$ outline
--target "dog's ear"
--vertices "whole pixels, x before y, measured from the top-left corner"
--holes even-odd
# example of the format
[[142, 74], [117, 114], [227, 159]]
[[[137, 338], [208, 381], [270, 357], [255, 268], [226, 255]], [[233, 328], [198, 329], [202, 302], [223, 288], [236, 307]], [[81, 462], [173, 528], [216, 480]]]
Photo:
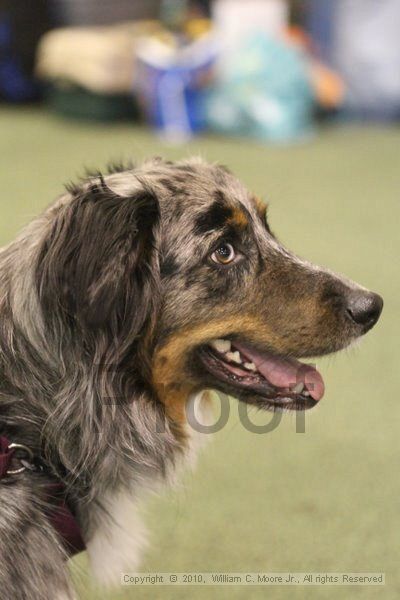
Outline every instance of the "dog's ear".
[[153, 192], [143, 187], [130, 196], [120, 196], [109, 189], [101, 177], [98, 181], [81, 190], [74, 190], [72, 200], [59, 208], [50, 234], [44, 243], [40, 253], [37, 270], [39, 294], [45, 308], [61, 311], [81, 324], [94, 328], [103, 327], [111, 328], [114, 335], [124, 327], [138, 335], [154, 302], [156, 292], [154, 288], [158, 261], [155, 246], [155, 233], [159, 219], [159, 206], [157, 198]]

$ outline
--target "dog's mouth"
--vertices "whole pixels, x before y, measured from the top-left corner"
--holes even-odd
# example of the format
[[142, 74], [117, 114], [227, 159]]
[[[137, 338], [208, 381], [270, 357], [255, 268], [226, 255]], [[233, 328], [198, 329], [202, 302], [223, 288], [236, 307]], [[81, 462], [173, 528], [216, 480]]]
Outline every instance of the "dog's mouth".
[[314, 407], [324, 394], [324, 383], [321, 375], [313, 366], [305, 364], [294, 358], [279, 356], [271, 352], [259, 351], [249, 344], [225, 339], [216, 339], [199, 349], [199, 356], [203, 366], [210, 375], [218, 387], [241, 400], [256, 404], [267, 409], [273, 409], [303, 410]]

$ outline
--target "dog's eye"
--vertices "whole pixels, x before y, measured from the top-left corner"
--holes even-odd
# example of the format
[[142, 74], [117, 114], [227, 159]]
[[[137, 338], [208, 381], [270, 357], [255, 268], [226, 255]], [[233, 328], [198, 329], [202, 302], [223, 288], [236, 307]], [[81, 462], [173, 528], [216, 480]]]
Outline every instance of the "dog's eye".
[[212, 253], [211, 258], [215, 262], [223, 265], [227, 265], [233, 262], [236, 258], [236, 254], [234, 249], [232, 245], [228, 243], [223, 243]]

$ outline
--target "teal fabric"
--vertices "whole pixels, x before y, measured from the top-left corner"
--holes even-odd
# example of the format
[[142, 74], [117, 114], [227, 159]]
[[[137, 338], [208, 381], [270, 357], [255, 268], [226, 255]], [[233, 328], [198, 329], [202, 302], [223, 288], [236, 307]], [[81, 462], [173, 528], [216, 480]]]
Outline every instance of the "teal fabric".
[[217, 84], [209, 93], [207, 104], [207, 120], [210, 128], [224, 133], [248, 136], [268, 141], [285, 141], [303, 137], [312, 131], [313, 94], [304, 57], [295, 49], [287, 45], [282, 41], [267, 37], [264, 33], [256, 33], [247, 38], [230, 56], [223, 59]]

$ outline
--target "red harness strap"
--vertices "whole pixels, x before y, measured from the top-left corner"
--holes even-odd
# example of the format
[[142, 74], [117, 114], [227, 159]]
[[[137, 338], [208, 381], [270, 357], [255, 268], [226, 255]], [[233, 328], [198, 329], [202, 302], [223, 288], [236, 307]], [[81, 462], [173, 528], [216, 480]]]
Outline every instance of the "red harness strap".
[[[59, 535], [64, 545], [65, 549], [70, 557], [84, 550], [85, 546], [78, 523], [68, 504], [65, 485], [62, 482], [48, 483], [47, 490], [46, 499], [49, 504], [48, 515], [49, 520]], [[17, 444], [11, 444], [6, 437], [0, 435], [0, 484], [2, 479], [8, 479], [26, 470], [22, 461], [22, 467], [17, 469], [13, 468], [12, 460], [17, 458], [16, 455], [18, 448], [26, 448]]]
[[11, 467], [11, 461], [14, 454], [14, 450], [9, 448], [10, 444], [6, 437], [0, 436], [0, 479], [6, 477]]

